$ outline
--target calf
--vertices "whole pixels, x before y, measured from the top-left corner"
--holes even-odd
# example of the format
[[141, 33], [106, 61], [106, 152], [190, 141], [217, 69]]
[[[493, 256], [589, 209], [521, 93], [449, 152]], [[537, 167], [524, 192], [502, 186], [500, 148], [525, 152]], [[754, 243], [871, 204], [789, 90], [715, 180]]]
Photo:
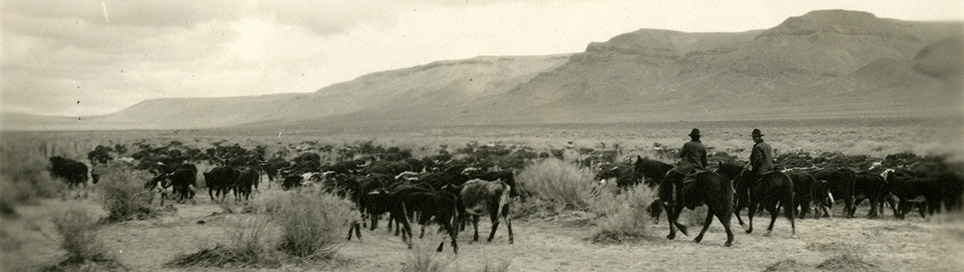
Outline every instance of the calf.
[[472, 221], [474, 230], [473, 241], [478, 241], [478, 222], [480, 216], [489, 214], [492, 224], [491, 231], [487, 241], [491, 242], [496, 232], [499, 222], [499, 217], [505, 218], [509, 239], [509, 244], [513, 243], [514, 239], [511, 226], [511, 221], [509, 217], [509, 204], [511, 187], [501, 180], [491, 181], [486, 181], [479, 179], [473, 179], [462, 185], [460, 190], [461, 201], [467, 214], [472, 216]]

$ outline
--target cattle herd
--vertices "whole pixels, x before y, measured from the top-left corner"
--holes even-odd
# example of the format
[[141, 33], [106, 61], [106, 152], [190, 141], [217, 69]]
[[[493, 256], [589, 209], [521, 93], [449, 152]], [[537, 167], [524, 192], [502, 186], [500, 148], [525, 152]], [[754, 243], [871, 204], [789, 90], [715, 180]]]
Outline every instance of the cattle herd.
[[[212, 201], [220, 202], [233, 192], [236, 201], [247, 201], [265, 176], [267, 186], [280, 185], [283, 190], [301, 190], [308, 187], [343, 196], [355, 203], [363, 218], [353, 228], [355, 235], [361, 235], [360, 227], [376, 228], [379, 218], [387, 216], [391, 228], [407, 242], [413, 235], [410, 223], [415, 222], [422, 226], [421, 237], [427, 225], [436, 224], [451, 237], [452, 250], [457, 252], [456, 234], [470, 224], [474, 227], [473, 242], [478, 240], [478, 220], [487, 214], [492, 222], [488, 241], [493, 239], [500, 222], [504, 221], [510, 244], [514, 240], [509, 212], [514, 198], [524, 200], [532, 194], [516, 183], [515, 174], [534, 161], [553, 157], [563, 159], [564, 150], [535, 151], [523, 145], [471, 143], [449, 152], [447, 147], [431, 156], [414, 158], [411, 151], [394, 147], [386, 148], [369, 143], [337, 148], [330, 146], [288, 147], [269, 155], [261, 145], [252, 149], [220, 143], [204, 151], [175, 142], [158, 148], [142, 143], [131, 149], [124, 146], [98, 147], [87, 155], [93, 168], [114, 161], [125, 161], [130, 168], [154, 173], [154, 178], [145, 182], [145, 188], [157, 191], [163, 200], [168, 197], [180, 202], [193, 201], [201, 179]], [[667, 174], [672, 164], [639, 156], [626, 156], [618, 147], [608, 150], [576, 150], [580, 157], [575, 163], [597, 172], [596, 181], [613, 181], [621, 189], [637, 186], [650, 186], [658, 193], [650, 211], [656, 220], [666, 210], [671, 232], [668, 238], [673, 239], [677, 228], [686, 235], [686, 227], [676, 222], [682, 208], [710, 207], [702, 230], [695, 240], [699, 242], [714, 216], [724, 225], [728, 238], [725, 245], [730, 246], [734, 238], [728, 223], [734, 213], [742, 226], [741, 209], [748, 208], [749, 225], [744, 228], [751, 233], [753, 215], [765, 209], [771, 213], [768, 235], [782, 208], [795, 234], [794, 218], [831, 217], [833, 206], [842, 206], [842, 216], [854, 217], [859, 203], [869, 201], [869, 218], [880, 217], [888, 206], [894, 217], [902, 219], [915, 208], [923, 218], [940, 212], [964, 209], [964, 182], [958, 169], [945, 163], [941, 157], [921, 157], [908, 153], [894, 154], [882, 159], [827, 152], [813, 159], [806, 153], [789, 153], [776, 157], [779, 170], [756, 180], [744, 178], [742, 163], [735, 157], [719, 152], [711, 156], [711, 169], [691, 178]], [[50, 174], [73, 185], [86, 184], [88, 165], [58, 156], [50, 158]], [[669, 161], [675, 151], [659, 151]], [[200, 164], [212, 167], [199, 174]], [[294, 152], [293, 159], [284, 159]]]

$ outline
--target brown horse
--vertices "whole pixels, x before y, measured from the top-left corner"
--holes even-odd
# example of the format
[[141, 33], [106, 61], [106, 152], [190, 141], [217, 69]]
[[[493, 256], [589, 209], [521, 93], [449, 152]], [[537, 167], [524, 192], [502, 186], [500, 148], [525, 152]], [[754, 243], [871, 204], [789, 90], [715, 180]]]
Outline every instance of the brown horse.
[[685, 226], [679, 224], [677, 220], [683, 207], [694, 209], [699, 206], [705, 205], [709, 208], [700, 234], [694, 240], [697, 244], [701, 241], [714, 216], [721, 222], [727, 234], [727, 240], [724, 245], [728, 247], [732, 245], [734, 237], [730, 227], [730, 221], [733, 210], [733, 201], [734, 191], [730, 180], [724, 178], [713, 172], [703, 172], [694, 174], [691, 181], [684, 181], [684, 175], [674, 171], [669, 171], [658, 187], [658, 201], [667, 211], [667, 217], [669, 221], [670, 233], [666, 238], [674, 240], [677, 226], [683, 234], [688, 236]]
[[[736, 189], [737, 204], [734, 212], [741, 226], [746, 227], [746, 233], [752, 233], [752, 219], [754, 215], [761, 206], [769, 211], [771, 215], [771, 220], [765, 236], [769, 236], [772, 231], [775, 221], [779, 214], [779, 206], [783, 205], [785, 215], [790, 221], [792, 229], [791, 238], [795, 236], [793, 193], [793, 183], [789, 176], [779, 171], [767, 173], [754, 179], [741, 165], [733, 164], [725, 164], [721, 162], [717, 172], [725, 178], [733, 181]], [[749, 226], [745, 225], [738, 213], [745, 207], [749, 209], [748, 214]]]

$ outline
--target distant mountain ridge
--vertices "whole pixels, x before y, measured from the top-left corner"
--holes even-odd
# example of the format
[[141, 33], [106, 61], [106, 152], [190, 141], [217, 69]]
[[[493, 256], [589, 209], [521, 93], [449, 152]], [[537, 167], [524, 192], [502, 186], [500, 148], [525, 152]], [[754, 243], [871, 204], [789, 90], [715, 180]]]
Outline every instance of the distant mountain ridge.
[[[689, 33], [667, 30], [643, 29], [613, 37], [609, 41], [590, 43], [582, 53], [545, 56], [487, 56], [461, 60], [440, 61], [414, 67], [368, 74], [357, 79], [324, 87], [313, 93], [221, 98], [185, 98], [148, 100], [113, 114], [81, 118], [89, 128], [198, 128], [237, 126], [264, 127], [310, 127], [393, 124], [444, 125], [525, 124], [644, 121], [776, 119], [879, 116], [909, 117], [964, 116], [964, 22], [912, 22], [879, 18], [863, 11], [823, 10], [789, 18], [774, 28], [733, 33]], [[18, 122], [0, 118], [4, 127]]]

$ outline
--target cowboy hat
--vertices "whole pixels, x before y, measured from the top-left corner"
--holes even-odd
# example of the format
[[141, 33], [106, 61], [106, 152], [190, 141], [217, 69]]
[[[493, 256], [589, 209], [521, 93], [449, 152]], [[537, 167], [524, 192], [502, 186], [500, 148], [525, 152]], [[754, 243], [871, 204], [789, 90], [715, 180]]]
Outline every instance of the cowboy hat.
[[764, 136], [759, 129], [753, 129], [752, 133], [751, 134], [752, 137], [759, 136]]
[[689, 135], [690, 136], [697, 136], [697, 137], [701, 136], [700, 134], [700, 130], [697, 128], [693, 128]]

